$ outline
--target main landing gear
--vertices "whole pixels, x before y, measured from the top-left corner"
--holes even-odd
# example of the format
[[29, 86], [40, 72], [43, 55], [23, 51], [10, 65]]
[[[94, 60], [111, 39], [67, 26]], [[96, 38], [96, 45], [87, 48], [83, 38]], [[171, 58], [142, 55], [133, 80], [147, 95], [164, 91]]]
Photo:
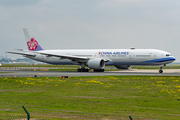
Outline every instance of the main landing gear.
[[[81, 68], [79, 68], [78, 67], [77, 72], [89, 72], [89, 69], [84, 67], [86, 66], [85, 63], [81, 63]], [[93, 69], [94, 72], [104, 72], [104, 69]]]
[[[89, 72], [89, 69], [85, 68], [79, 68], [78, 67], [77, 72]], [[99, 70], [93, 69], [94, 72], [104, 72], [104, 69]]]
[[78, 72], [89, 72], [89, 69], [82, 68], [78, 68], [77, 71]]
[[89, 69], [87, 68], [85, 68], [85, 63], [82, 63], [81, 66], [81, 68], [79, 68], [78, 67], [77, 72], [89, 72]]
[[94, 72], [104, 72], [104, 69], [100, 69], [100, 70], [93, 69]]

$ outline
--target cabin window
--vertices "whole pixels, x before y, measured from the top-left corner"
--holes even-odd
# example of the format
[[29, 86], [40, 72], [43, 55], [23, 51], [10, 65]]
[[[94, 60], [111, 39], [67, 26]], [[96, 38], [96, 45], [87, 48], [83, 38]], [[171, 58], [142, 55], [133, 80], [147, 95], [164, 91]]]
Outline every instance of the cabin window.
[[151, 55], [136, 55], [136, 57], [151, 57]]
[[100, 57], [105, 57], [105, 55], [100, 55]]
[[118, 57], [126, 57], [126, 55], [118, 55]]
[[110, 57], [110, 55], [106, 55], [106, 57]]

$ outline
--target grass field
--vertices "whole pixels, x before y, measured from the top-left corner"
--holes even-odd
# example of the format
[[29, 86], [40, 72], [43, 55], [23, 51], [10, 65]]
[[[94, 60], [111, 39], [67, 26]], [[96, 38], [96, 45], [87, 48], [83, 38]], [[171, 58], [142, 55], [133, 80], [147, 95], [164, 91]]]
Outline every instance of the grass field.
[[9, 116], [7, 115], [14, 116], [24, 114], [24, 112], [20, 106], [25, 106], [31, 115], [31, 117], [39, 118], [52, 119], [84, 119], [91, 118], [94, 116], [99, 119], [114, 119], [112, 118], [121, 119], [123, 118], [128, 119], [128, 116], [132, 116], [132, 118], [148, 118], [157, 119], [176, 120], [180, 118], [180, 77], [176, 76], [99, 76], [95, 77], [72, 77], [64, 79], [57, 77], [50, 77], [28, 78], [19, 77], [15, 78], [0, 78], [0, 115]]

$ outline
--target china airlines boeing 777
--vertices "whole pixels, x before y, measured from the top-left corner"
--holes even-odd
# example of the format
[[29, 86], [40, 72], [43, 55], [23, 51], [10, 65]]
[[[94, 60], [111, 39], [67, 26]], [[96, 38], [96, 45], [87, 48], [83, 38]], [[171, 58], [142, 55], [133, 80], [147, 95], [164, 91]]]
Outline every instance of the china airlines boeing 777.
[[32, 35], [27, 28], [23, 29], [25, 37], [27, 41], [27, 45], [29, 50], [24, 50], [20, 49], [17, 51], [7, 52], [9, 53], [22, 55], [25, 57], [39, 61], [51, 64], [60, 65], [81, 65], [81, 68], [78, 69], [78, 72], [87, 72], [90, 70], [84, 67], [87, 67], [94, 70], [94, 72], [104, 72], [104, 67], [107, 66], [114, 66], [119, 69], [128, 69], [133, 65], [156, 65], [160, 66], [159, 74], [163, 72], [162, 68], [168, 64], [174, 61], [175, 61], [175, 57], [173, 56], [168, 52], [160, 50], [154, 49], [137, 49], [133, 48], [129, 49], [88, 49], [58, 50], [44, 50], [40, 45], [38, 42]]

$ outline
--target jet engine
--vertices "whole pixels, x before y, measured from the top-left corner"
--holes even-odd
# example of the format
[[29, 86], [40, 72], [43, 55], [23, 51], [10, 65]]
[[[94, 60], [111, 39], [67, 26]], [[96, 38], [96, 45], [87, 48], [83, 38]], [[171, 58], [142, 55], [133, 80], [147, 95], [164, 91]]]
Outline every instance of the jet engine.
[[130, 69], [131, 67], [131, 65], [115, 65], [116, 68], [121, 69]]
[[95, 59], [91, 59], [87, 62], [87, 66], [92, 69], [99, 70], [104, 69], [105, 65], [105, 61], [103, 59], [97, 58], [93, 58]]

